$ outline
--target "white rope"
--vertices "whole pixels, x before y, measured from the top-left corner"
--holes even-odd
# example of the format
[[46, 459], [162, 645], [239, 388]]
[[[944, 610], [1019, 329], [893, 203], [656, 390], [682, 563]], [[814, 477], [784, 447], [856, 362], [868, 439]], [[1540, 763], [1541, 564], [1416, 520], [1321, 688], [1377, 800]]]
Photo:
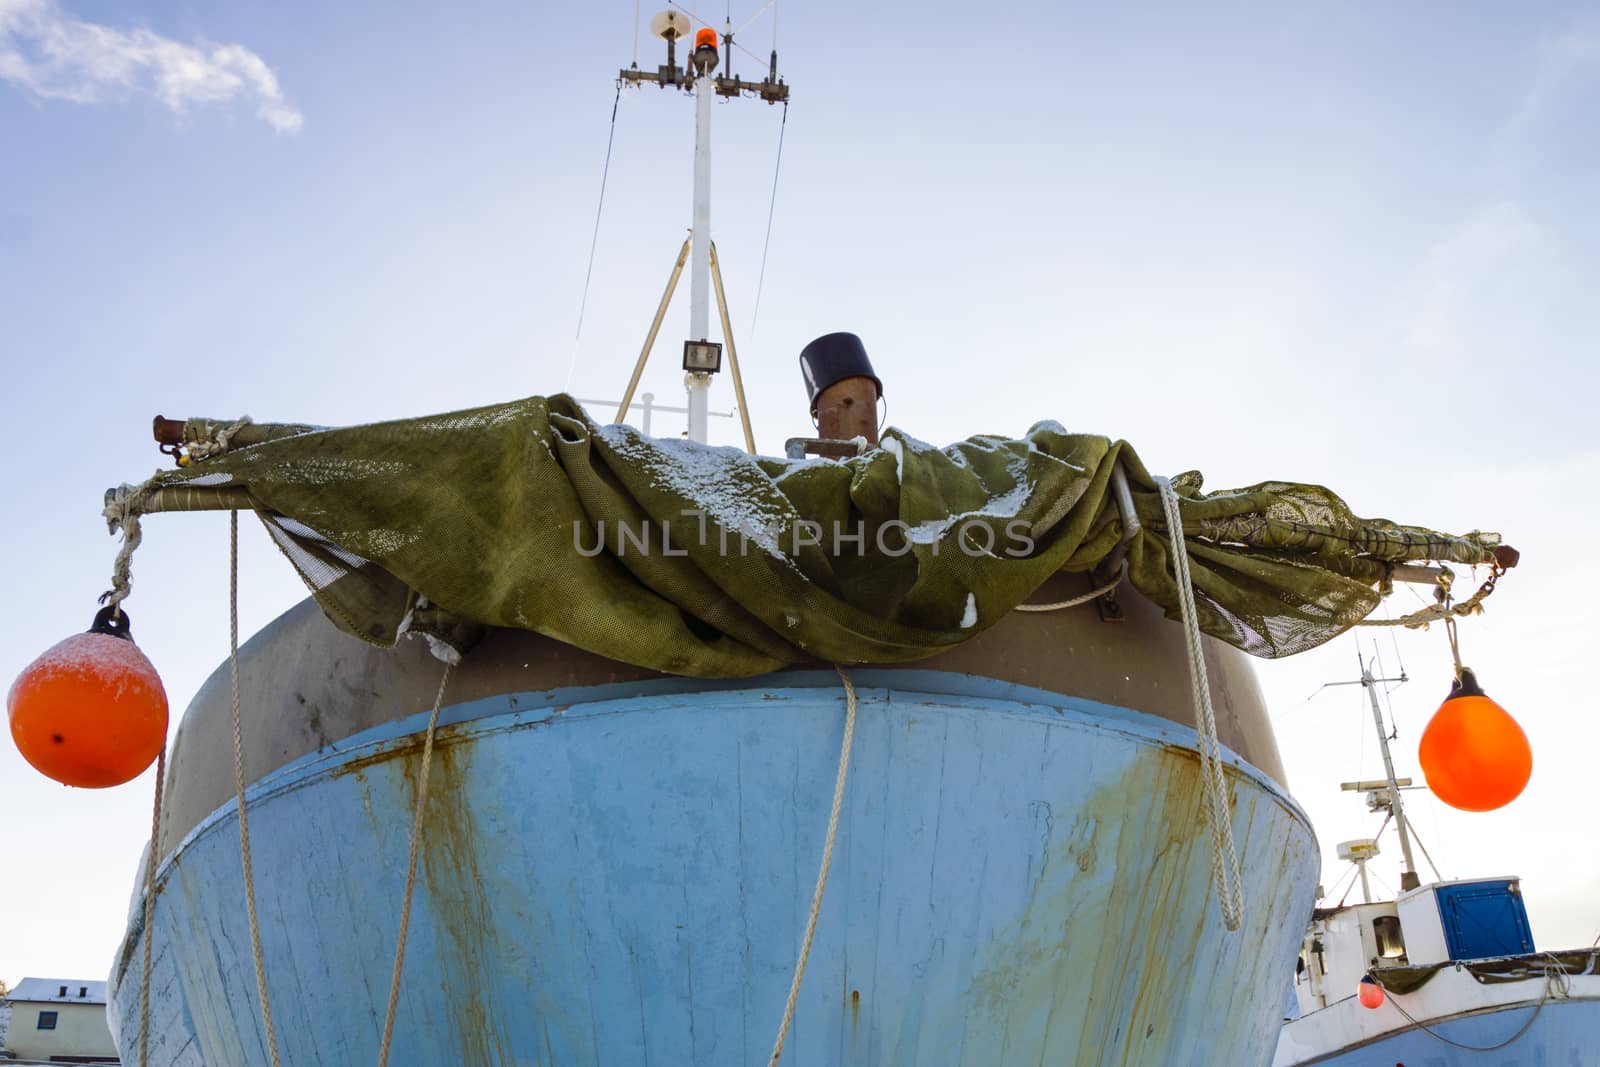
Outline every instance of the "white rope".
[[830, 815], [821, 862], [810, 911], [796, 967], [791, 984], [784, 1013], [769, 1062], [769, 1067], [776, 1067], [781, 1057], [788, 1031], [791, 1025], [818, 920], [829, 871], [849, 765], [858, 702], [856, 692], [849, 677], [843, 669], [835, 666], [846, 692], [847, 706], [846, 719]]
[[238, 511], [233, 509], [230, 513], [230, 666], [232, 690], [232, 716], [237, 815], [239, 828], [243, 879], [252, 953], [263, 1024], [271, 1063], [276, 1067], [281, 1065], [271, 1013], [256, 906], [244, 787], [238, 644]]
[[1213, 876], [1226, 929], [1239, 930], [1244, 905], [1240, 864], [1233, 836], [1229, 790], [1224, 773], [1219, 740], [1201, 642], [1195, 600], [1177, 495], [1166, 477], [1157, 477], [1171, 545], [1172, 565], [1179, 596], [1195, 706], [1204, 803], [1213, 845]]
[[447, 662], [427, 727], [417, 785], [407, 873], [385, 1022], [378, 1060], [379, 1067], [385, 1067], [388, 1059], [396, 1016], [407, 941], [410, 908], [412, 902], [432, 754], [438, 720], [445, 691], [455, 664]]
[[111, 589], [100, 596], [100, 603], [115, 608], [131, 594], [131, 557], [142, 541], [140, 518], [144, 504], [153, 491], [162, 472], [158, 471], [151, 479], [139, 485], [124, 484], [110, 493], [102, 511], [111, 533], [122, 532], [123, 540], [114, 561]]
[[1126, 576], [1126, 563], [1124, 563], [1114, 578], [1106, 584], [1082, 596], [1059, 602], [1044, 604], [1018, 604], [1014, 610], [1026, 612], [1047, 612], [1079, 606], [1093, 601], [1115, 590]]
[[[238, 647], [238, 511], [230, 512], [230, 660], [235, 779], [242, 866], [253, 959], [267, 1045], [272, 1067], [282, 1067], [271, 1013], [255, 898], [244, 786]], [[431, 761], [437, 724], [447, 684], [455, 665], [447, 662], [426, 731], [411, 837], [407, 876], [384, 1029], [378, 1060], [379, 1067], [386, 1066], [391, 1044], [402, 975]], [[156, 830], [152, 831], [151, 858], [147, 867], [146, 927], [143, 1016], [141, 1023], [141, 1064], [146, 1063], [145, 1038], [148, 1028], [148, 1003], [150, 932]], [[156, 821], [158, 826], [161, 799], [159, 775], [164, 768], [165, 752], [163, 748], [158, 776]], [[854, 709], [852, 692], [852, 723]]]
[[151, 973], [156, 870], [163, 798], [163, 786], [165, 774], [166, 748], [164, 743], [157, 759], [152, 818], [152, 828], [147, 857], [145, 885], [143, 952], [141, 982], [139, 1062], [141, 1066], [148, 1064], [149, 1012], [150, 977]]
[[219, 429], [206, 439], [188, 443], [184, 448], [190, 462], [200, 461], [224, 454], [230, 449], [233, 437], [243, 428], [252, 423], [251, 416], [245, 415], [227, 427]]

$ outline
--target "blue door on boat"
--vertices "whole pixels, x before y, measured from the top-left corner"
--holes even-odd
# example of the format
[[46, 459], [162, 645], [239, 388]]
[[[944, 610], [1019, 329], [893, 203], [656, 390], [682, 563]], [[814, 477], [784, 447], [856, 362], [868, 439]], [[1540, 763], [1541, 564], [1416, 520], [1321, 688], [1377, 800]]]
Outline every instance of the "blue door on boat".
[[1522, 896], [1514, 881], [1494, 882], [1440, 886], [1436, 892], [1449, 955], [1452, 960], [1466, 960], [1533, 953], [1534, 946]]

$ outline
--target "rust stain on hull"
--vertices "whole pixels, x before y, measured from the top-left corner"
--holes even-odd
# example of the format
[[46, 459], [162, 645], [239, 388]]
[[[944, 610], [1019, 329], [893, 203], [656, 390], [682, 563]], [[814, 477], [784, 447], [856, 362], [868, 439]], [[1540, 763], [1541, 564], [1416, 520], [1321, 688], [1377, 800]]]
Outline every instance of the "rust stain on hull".
[[[504, 1020], [493, 995], [496, 985], [491, 976], [497, 964], [494, 945], [488, 940], [494, 925], [484, 893], [479, 858], [488, 843], [480, 840], [472, 801], [468, 800], [472, 744], [464, 744], [454, 728], [437, 729], [420, 829], [419, 884], [413, 903], [413, 925], [419, 908], [426, 908], [437, 938], [436, 957], [441, 966], [438, 975], [408, 975], [407, 983], [416, 984], [425, 977], [437, 986], [446, 1016], [434, 1024], [446, 1026], [460, 1038], [462, 1063], [489, 1065], [509, 1062], [500, 1026]], [[366, 762], [397, 760], [409, 796], [403, 810], [414, 813], [422, 763], [423, 738], [419, 736]]]
[[[1201, 945], [1214, 952], [1220, 938], [1257, 938], [1245, 951], [1263, 953], [1266, 930], [1256, 931], [1270, 902], [1255, 899], [1247, 930], [1223, 935], [1210, 882], [1211, 844], [1204, 818], [1198, 753], [1178, 745], [1144, 749], [1117, 780], [1091, 793], [1069, 826], [1048, 844], [1023, 917], [997, 939], [996, 950], [972, 983], [974, 1015], [987, 1016], [989, 1030], [1003, 1032], [1007, 1062], [1023, 1048], [1037, 1048], [1044, 1062], [1129, 1066], [1159, 1061], [1181, 1026], [1172, 1016], [1172, 1006], [1185, 1000], [1183, 990], [1209, 978], [1202, 970]], [[1260, 789], [1230, 772], [1231, 804], [1237, 809], [1241, 792], [1248, 792], [1254, 803], [1273, 803]], [[1252, 835], [1235, 823], [1241, 843]]]

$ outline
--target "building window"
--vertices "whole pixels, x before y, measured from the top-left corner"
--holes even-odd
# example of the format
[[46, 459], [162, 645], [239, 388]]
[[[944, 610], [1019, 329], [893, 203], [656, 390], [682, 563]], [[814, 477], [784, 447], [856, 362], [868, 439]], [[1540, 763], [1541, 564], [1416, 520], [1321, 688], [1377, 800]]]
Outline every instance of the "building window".
[[67, 995], [68, 988], [65, 984], [59, 987], [59, 991], [58, 995], [61, 997], [66, 997]]
[[78, 993], [78, 998], [85, 998], [87, 995], [87, 986], [83, 987], [80, 987]]
[[37, 1029], [42, 1030], [54, 1030], [57, 1026], [58, 1013], [55, 1011], [40, 1011], [38, 1016]]

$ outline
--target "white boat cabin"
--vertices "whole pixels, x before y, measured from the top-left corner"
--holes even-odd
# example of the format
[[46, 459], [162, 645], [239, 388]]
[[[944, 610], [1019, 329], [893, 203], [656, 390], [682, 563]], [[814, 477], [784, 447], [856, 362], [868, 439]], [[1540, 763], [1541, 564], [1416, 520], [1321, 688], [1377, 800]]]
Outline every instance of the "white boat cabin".
[[1363, 903], [1315, 911], [1297, 963], [1294, 989], [1299, 1014], [1305, 1015], [1355, 995], [1362, 977], [1376, 968], [1423, 965], [1529, 954], [1535, 950], [1518, 879], [1511, 876], [1443, 881], [1404, 892], [1395, 901]]

